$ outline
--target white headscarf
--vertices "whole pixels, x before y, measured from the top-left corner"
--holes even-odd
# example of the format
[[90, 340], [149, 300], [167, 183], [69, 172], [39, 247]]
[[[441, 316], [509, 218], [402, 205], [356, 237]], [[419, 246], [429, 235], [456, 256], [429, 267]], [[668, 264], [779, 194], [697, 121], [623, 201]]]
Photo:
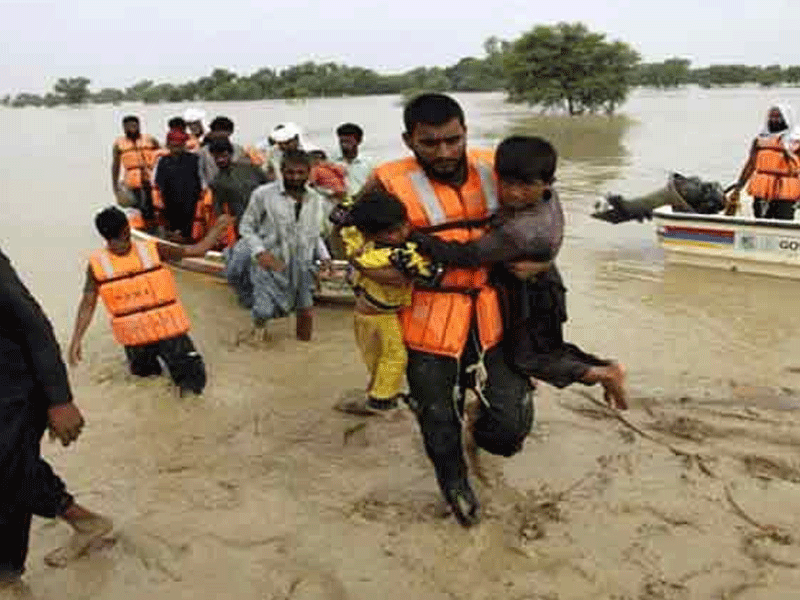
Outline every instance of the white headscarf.
[[194, 107], [190, 107], [185, 110], [183, 115], [184, 121], [188, 122], [192, 122], [199, 121], [202, 123], [204, 123], [206, 116], [206, 112], [199, 108]]
[[[796, 127], [796, 123], [793, 110], [788, 104], [782, 103], [775, 103], [771, 105], [765, 120], [763, 127], [759, 134], [759, 137], [770, 137], [776, 135], [780, 137], [782, 143], [787, 150], [791, 151], [790, 145], [794, 142], [800, 141], [800, 127]], [[778, 110], [787, 126], [786, 129], [779, 132], [769, 132], [769, 113], [773, 108]]]

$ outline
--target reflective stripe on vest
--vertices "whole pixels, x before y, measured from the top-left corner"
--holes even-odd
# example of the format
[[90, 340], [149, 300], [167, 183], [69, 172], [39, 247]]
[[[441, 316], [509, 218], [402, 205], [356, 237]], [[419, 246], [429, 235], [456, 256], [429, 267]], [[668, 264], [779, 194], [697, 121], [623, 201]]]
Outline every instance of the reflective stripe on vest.
[[155, 242], [134, 241], [130, 252], [122, 256], [115, 256], [105, 249], [95, 252], [90, 263], [94, 275], [98, 282], [98, 292], [110, 315], [112, 330], [117, 341], [126, 346], [137, 346], [175, 337], [188, 332], [190, 328], [188, 318], [178, 299], [174, 279], [171, 273], [160, 263]]
[[499, 206], [497, 194], [497, 188], [494, 180], [492, 166], [482, 161], [477, 161], [476, 166], [481, 182], [484, 198], [487, 206], [487, 210], [489, 214], [495, 213]]
[[[400, 311], [406, 346], [414, 350], [457, 358], [462, 354], [466, 345], [472, 320], [476, 316], [481, 347], [485, 350], [496, 345], [502, 337], [502, 325], [497, 292], [488, 285], [487, 269], [449, 268], [439, 291], [430, 291], [417, 287], [412, 294], [412, 305]], [[485, 219], [497, 205], [496, 191], [490, 157], [486, 152], [474, 151], [468, 154], [468, 173], [466, 181], [460, 186], [453, 187], [430, 180], [413, 158], [405, 159], [379, 166], [375, 172], [385, 189], [399, 198], [407, 208], [412, 225], [419, 230], [428, 227], [445, 227], [441, 235], [444, 239], [465, 242], [477, 239], [481, 233], [478, 223]]]
[[[144, 270], [147, 271], [151, 270], [156, 266], [153, 261], [151, 256], [145, 244], [137, 241], [132, 241], [132, 246], [136, 251]], [[98, 254], [98, 259], [103, 270], [109, 280], [114, 279], [116, 274], [115, 270], [112, 264], [110, 256], [107, 252], [102, 252]]]
[[421, 169], [408, 174], [408, 176], [413, 185], [428, 219], [429, 224], [433, 226], [445, 223], [447, 219], [429, 179]]
[[[447, 219], [430, 181], [422, 169], [409, 173], [408, 177], [412, 183], [426, 213], [430, 226], [437, 227], [446, 223]], [[496, 184], [494, 180], [492, 166], [482, 161], [477, 161], [475, 165], [481, 182], [481, 186], [488, 213], [493, 214], [499, 206], [498, 201]]]

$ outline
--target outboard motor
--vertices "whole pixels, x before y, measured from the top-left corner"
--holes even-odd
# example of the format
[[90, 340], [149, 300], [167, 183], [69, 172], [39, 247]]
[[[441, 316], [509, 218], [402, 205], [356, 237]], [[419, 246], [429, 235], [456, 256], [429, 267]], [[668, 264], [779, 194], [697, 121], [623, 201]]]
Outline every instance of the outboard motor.
[[670, 205], [675, 212], [714, 214], [723, 210], [725, 203], [724, 193], [720, 183], [704, 181], [697, 177], [686, 177], [677, 173], [671, 173], [664, 187], [643, 196], [627, 199], [620, 195], [610, 195], [595, 205], [593, 217], [614, 224], [635, 220], [651, 219], [653, 210], [661, 206]]

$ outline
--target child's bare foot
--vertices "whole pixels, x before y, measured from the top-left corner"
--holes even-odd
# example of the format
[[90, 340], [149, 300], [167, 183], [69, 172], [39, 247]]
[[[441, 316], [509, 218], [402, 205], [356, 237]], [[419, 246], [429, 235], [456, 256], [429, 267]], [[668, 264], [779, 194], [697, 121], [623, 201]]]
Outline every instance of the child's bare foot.
[[73, 560], [87, 552], [93, 544], [101, 539], [112, 531], [113, 527], [112, 521], [104, 516], [92, 513], [74, 504], [62, 517], [72, 526], [74, 533], [65, 545], [55, 549], [47, 554], [44, 559], [47, 565], [53, 567], [63, 567]]
[[613, 363], [603, 369], [605, 372], [600, 381], [604, 389], [604, 398], [608, 405], [620, 410], [624, 410], [628, 408], [627, 401], [627, 393], [625, 389], [625, 384], [626, 370], [623, 364], [617, 363]]

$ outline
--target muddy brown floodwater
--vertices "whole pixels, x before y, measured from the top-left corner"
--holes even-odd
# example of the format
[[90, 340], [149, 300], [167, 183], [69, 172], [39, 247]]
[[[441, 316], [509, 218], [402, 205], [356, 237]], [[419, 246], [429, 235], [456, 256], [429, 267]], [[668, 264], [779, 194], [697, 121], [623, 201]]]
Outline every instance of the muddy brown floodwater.
[[[348, 417], [330, 409], [338, 399], [363, 387], [365, 374], [352, 339], [352, 316], [346, 308], [320, 307], [312, 344], [294, 341], [292, 322], [276, 321], [271, 341], [259, 345], [235, 342], [250, 320], [224, 286], [201, 276], [177, 272], [178, 285], [193, 322], [193, 336], [209, 367], [209, 385], [203, 397], [180, 399], [165, 379], [133, 379], [100, 311], [85, 341], [83, 364], [70, 371], [76, 397], [89, 422], [78, 444], [67, 450], [45, 442], [45, 452], [80, 501], [115, 518], [113, 538], [62, 570], [44, 566], [42, 556], [69, 536], [63, 524], [35, 520], [26, 579], [29, 597], [116, 600], [193, 598], [290, 599], [658, 600], [795, 598], [800, 580], [800, 363], [798, 282], [664, 265], [651, 223], [610, 226], [590, 219], [593, 202], [609, 191], [631, 195], [661, 187], [671, 169], [727, 183], [736, 177], [771, 98], [754, 89], [636, 91], [618, 119], [535, 116], [493, 94], [463, 95], [472, 144], [491, 143], [512, 131], [534, 132], [553, 139], [561, 154], [558, 180], [568, 215], [567, 236], [559, 262], [569, 289], [568, 337], [593, 352], [619, 357], [629, 368], [632, 405], [624, 424], [590, 401], [600, 393], [590, 388], [539, 391], [536, 423], [522, 453], [511, 459], [485, 458], [488, 481], [477, 486], [484, 508], [483, 524], [468, 531], [442, 515], [437, 488], [416, 427], [408, 412], [391, 420]], [[99, 243], [92, 226], [92, 213], [112, 200], [108, 179], [110, 148], [122, 114], [139, 113], [147, 131], [161, 135], [167, 118], [185, 107], [161, 105], [42, 110], [0, 110], [0, 124], [15, 142], [0, 149], [4, 170], [2, 245], [49, 314], [64, 346], [68, 342], [88, 252]], [[334, 126], [345, 119], [360, 122], [367, 132], [363, 151], [382, 160], [402, 155], [397, 97], [205, 105], [207, 113], [232, 116], [240, 141], [255, 142], [280, 120], [304, 124], [316, 144], [332, 147]], [[797, 107], [800, 90], [784, 89], [782, 95]], [[81, 151], [65, 151], [65, 139], [80, 139]]]

